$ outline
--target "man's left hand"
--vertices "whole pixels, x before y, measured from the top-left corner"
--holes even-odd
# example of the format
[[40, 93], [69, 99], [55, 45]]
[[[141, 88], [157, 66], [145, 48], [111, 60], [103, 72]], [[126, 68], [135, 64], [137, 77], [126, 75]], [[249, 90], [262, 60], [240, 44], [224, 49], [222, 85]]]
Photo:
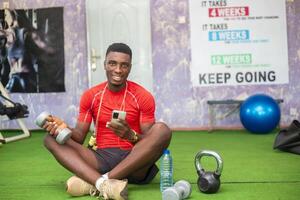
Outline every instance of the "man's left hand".
[[130, 140], [128, 141], [132, 140], [132, 138], [134, 134], [126, 121], [121, 119], [117, 119], [116, 122], [107, 122], [106, 127], [110, 129], [118, 136], [123, 139]]

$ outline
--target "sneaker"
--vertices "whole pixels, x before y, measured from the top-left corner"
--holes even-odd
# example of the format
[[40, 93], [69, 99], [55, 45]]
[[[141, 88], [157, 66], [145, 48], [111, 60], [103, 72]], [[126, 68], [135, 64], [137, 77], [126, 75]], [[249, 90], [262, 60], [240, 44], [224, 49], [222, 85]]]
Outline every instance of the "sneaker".
[[66, 189], [67, 193], [71, 195], [72, 196], [80, 196], [96, 194], [97, 189], [92, 185], [83, 180], [76, 176], [71, 176], [67, 181], [66, 185]]
[[100, 187], [100, 196], [105, 200], [113, 199], [116, 200], [128, 200], [128, 191], [127, 186], [128, 182], [127, 179], [123, 180], [111, 179], [106, 179], [108, 180], [104, 180]]

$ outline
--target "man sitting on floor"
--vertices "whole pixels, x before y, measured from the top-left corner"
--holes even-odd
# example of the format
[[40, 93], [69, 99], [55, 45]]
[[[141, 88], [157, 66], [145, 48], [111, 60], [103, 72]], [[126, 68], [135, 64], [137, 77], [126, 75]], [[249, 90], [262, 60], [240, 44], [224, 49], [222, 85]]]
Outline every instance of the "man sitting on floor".
[[[67, 191], [72, 195], [76, 196], [85, 195], [94, 191], [99, 192], [104, 199], [114, 199], [121, 200], [128, 199], [127, 188], [127, 182], [137, 184], [147, 184], [154, 178], [158, 171], [158, 169], [155, 163], [160, 157], [164, 149], [168, 148], [171, 138], [171, 131], [166, 124], [159, 122], [155, 122], [155, 102], [153, 96], [145, 89], [139, 85], [127, 79], [132, 67], [132, 53], [130, 48], [126, 44], [120, 43], [114, 43], [108, 47], [104, 64], [104, 68], [108, 80], [85, 91], [81, 98], [78, 121], [75, 128], [70, 128], [72, 131], [72, 137], [63, 145], [58, 144], [54, 139], [60, 129], [66, 128], [67, 124], [57, 117], [52, 116], [48, 117], [47, 123], [42, 127], [49, 132], [45, 138], [44, 143], [47, 148], [62, 166], [74, 173], [76, 176], [70, 178], [67, 183], [68, 186]], [[95, 150], [82, 146], [92, 122], [94, 122], [97, 148]], [[125, 120], [120, 119], [111, 122], [112, 110], [119, 110], [127, 113]]]

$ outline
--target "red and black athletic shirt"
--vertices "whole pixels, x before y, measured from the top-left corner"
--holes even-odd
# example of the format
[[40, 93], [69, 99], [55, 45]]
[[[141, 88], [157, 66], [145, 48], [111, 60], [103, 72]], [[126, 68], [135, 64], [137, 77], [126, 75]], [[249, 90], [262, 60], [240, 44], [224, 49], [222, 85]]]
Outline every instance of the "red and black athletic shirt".
[[[131, 81], [127, 81], [127, 90], [125, 86], [121, 91], [115, 92], [109, 90], [107, 86], [107, 82], [102, 83], [91, 88], [84, 92], [81, 98], [79, 111], [78, 122], [91, 123], [92, 119], [95, 125], [95, 131], [97, 128], [97, 139], [96, 139], [98, 148], [118, 147], [122, 149], [130, 149], [134, 146], [129, 142], [120, 138], [111, 131], [110, 129], [106, 128], [106, 123], [111, 120], [112, 110], [122, 110], [126, 111], [126, 120], [130, 127], [139, 134], [141, 133], [140, 124], [147, 123], [153, 123], [155, 120], [155, 102], [152, 94], [141, 86]], [[98, 123], [96, 123], [96, 120], [101, 98], [103, 98], [99, 116]], [[123, 99], [124, 101], [122, 106]]]

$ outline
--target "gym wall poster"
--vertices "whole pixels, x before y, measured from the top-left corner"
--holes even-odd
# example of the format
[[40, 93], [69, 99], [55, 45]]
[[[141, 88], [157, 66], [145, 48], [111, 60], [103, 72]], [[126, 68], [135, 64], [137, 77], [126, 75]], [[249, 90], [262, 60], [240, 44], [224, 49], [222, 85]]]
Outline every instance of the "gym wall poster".
[[209, 1], [189, 0], [190, 16], [191, 48], [191, 74], [193, 86], [220, 86], [253, 85], [287, 84], [289, 80], [288, 51], [286, 12], [286, 0], [254, 0], [250, 1], [238, 0], [227, 0]]
[[63, 11], [63, 7], [53, 7], [49, 8], [27, 9], [6, 9], [0, 10], [0, 79], [2, 84], [9, 93], [35, 93], [58, 92], [65, 92], [64, 76], [65, 70], [64, 45], [64, 34]]

